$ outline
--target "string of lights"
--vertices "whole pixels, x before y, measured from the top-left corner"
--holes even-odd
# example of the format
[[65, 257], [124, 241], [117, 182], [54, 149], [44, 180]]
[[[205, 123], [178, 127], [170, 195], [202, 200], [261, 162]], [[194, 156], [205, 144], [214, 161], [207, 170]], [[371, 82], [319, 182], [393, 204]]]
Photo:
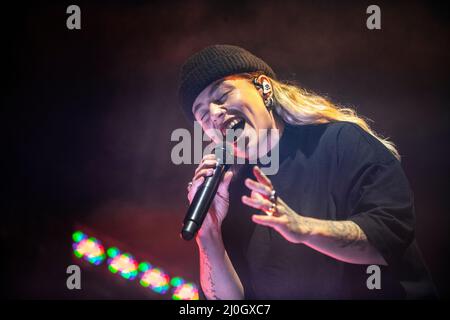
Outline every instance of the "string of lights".
[[195, 284], [187, 282], [181, 277], [171, 277], [161, 268], [154, 266], [147, 262], [139, 262], [129, 253], [124, 253], [115, 247], [110, 247], [106, 250], [100, 241], [94, 237], [90, 237], [81, 231], [75, 231], [72, 235], [73, 242], [72, 247], [75, 256], [97, 266], [106, 261], [109, 271], [114, 274], [117, 274], [130, 281], [138, 279], [140, 285], [153, 291], [159, 294], [167, 294], [170, 290], [172, 299], [177, 300], [199, 300], [198, 288]]

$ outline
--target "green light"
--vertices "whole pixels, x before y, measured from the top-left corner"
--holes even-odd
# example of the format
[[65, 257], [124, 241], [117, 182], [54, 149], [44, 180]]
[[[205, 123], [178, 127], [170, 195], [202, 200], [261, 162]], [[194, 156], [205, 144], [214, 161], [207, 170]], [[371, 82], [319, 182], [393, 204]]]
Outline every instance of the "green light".
[[109, 265], [108, 268], [110, 271], [110, 272], [115, 273], [117, 273], [118, 270], [111, 265]]
[[144, 287], [148, 287], [149, 285], [149, 283], [143, 280], [140, 280], [140, 284]]
[[81, 258], [83, 256], [78, 250], [74, 250], [74, 253], [76, 257]]
[[180, 285], [184, 283], [182, 282], [184, 282], [182, 278], [178, 277], [174, 277], [173, 279], [172, 277], [170, 284], [175, 287], [179, 286]]
[[138, 267], [139, 271], [144, 272], [150, 269], [151, 265], [149, 263], [145, 262], [141, 262]]
[[107, 253], [107, 254], [110, 258], [114, 258], [115, 257], [119, 254], [119, 250], [115, 247], [110, 247], [112, 248], [108, 248]]
[[72, 234], [72, 238], [74, 241], [75, 242], [79, 242], [84, 238], [84, 234], [80, 231], [77, 231]]

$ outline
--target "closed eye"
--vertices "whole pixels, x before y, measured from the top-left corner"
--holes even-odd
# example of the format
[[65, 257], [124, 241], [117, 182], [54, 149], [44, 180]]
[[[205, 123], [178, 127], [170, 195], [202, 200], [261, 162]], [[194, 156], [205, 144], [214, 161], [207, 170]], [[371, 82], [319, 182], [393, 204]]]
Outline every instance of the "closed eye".
[[215, 101], [215, 103], [220, 104], [224, 104], [229, 94], [232, 90], [228, 90], [230, 91], [225, 92], [220, 98]]
[[[213, 100], [213, 103], [220, 105], [224, 104], [226, 101], [228, 97], [228, 96], [232, 90], [232, 89], [225, 92], [225, 93], [221, 95], [219, 99]], [[209, 112], [205, 112], [200, 116], [199, 116], [198, 120], [204, 122], [206, 117], [207, 117]]]
[[200, 121], [202, 121], [203, 122], [208, 113], [206, 112], [200, 117]]

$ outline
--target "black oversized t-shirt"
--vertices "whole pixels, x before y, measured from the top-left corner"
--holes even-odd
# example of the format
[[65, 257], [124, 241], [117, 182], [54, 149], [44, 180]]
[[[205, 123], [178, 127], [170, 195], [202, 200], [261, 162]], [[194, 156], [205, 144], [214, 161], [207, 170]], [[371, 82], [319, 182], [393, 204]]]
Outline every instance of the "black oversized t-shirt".
[[414, 211], [413, 194], [399, 162], [382, 143], [355, 124], [347, 122], [332, 122], [334, 123], [293, 126], [287, 124], [279, 143], [279, 171], [274, 175], [269, 176], [279, 196], [296, 212], [304, 216], [330, 220], [351, 220], [360, 226], [373, 246], [378, 249], [389, 265], [381, 267], [381, 289], [367, 289], [367, 265], [356, 265], [339, 261], [304, 245], [290, 243], [271, 228], [254, 224], [250, 215], [261, 212], [241, 204], [241, 195], [250, 193], [243, 182], [246, 177], [253, 177], [250, 165], [243, 165], [230, 187], [230, 209], [222, 227], [225, 247], [244, 287], [246, 299], [323, 299], [432, 298], [435, 293], [414, 238]]

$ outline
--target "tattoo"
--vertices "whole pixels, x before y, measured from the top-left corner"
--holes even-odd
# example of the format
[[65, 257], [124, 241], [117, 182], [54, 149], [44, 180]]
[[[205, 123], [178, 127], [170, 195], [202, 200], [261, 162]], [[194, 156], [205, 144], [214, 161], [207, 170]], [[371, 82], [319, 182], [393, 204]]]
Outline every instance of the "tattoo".
[[314, 220], [306, 218], [300, 216], [297, 218], [301, 219], [300, 223], [298, 224], [301, 229], [300, 233], [303, 234], [311, 234], [313, 231], [317, 226], [317, 222]]
[[220, 300], [220, 299], [217, 295], [214, 281], [212, 277], [212, 268], [209, 262], [209, 260], [208, 253], [206, 248], [203, 248], [202, 258], [201, 265], [204, 269], [202, 273], [202, 278], [206, 276], [206, 284], [207, 282], [206, 288], [203, 288], [206, 294], [216, 300]]
[[358, 225], [351, 221], [327, 221], [327, 226], [328, 230], [333, 237], [338, 241], [339, 246], [343, 248], [348, 247], [354, 247], [358, 249], [362, 250], [366, 249], [368, 244], [366, 235], [363, 232]]

